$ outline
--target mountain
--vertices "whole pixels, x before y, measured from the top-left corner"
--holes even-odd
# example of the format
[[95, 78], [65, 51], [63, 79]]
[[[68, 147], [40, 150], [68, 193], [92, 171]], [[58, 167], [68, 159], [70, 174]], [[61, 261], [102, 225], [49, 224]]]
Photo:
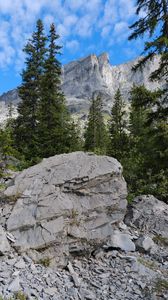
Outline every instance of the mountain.
[[[149, 74], [157, 68], [159, 63], [159, 57], [155, 57], [154, 62], [148, 62], [142, 71], [138, 70], [135, 74], [132, 70], [133, 65], [135, 65], [139, 58], [124, 64], [114, 66], [109, 63], [109, 58], [107, 53], [102, 53], [101, 55], [97, 56], [93, 54], [81, 59], [71, 62], [63, 67], [62, 76], [62, 89], [66, 97], [69, 109], [72, 113], [78, 112], [82, 113], [87, 112], [90, 104], [90, 99], [94, 93], [102, 96], [105, 111], [109, 112], [113, 102], [113, 97], [117, 89], [120, 88], [123, 95], [127, 101], [129, 98], [129, 91], [133, 84], [140, 85], [144, 84], [149, 89], [153, 90], [164, 85], [154, 82], [155, 83], [149, 81]], [[19, 99], [17, 89], [15, 89], [0, 96], [1, 111], [0, 116], [0, 120], [6, 118], [7, 109], [7, 103], [12, 102], [16, 108], [17, 103], [18, 105]]]
[[85, 109], [89, 106], [89, 98], [91, 98], [93, 94], [99, 94], [102, 96], [104, 104], [104, 108], [109, 111], [111, 108], [113, 101], [113, 97], [118, 88], [120, 88], [122, 93], [126, 100], [127, 100], [129, 96], [129, 92], [133, 84], [139, 85], [143, 84], [149, 89], [153, 90], [159, 87], [159, 84], [150, 82], [149, 77], [150, 73], [158, 67], [159, 61], [158, 57], [155, 58], [154, 62], [148, 63], [145, 68], [141, 71], [133, 72], [132, 67], [137, 63], [138, 59], [127, 63], [116, 66], [110, 65], [108, 55], [107, 53], [104, 53], [99, 56], [91, 55], [87, 57], [70, 63], [64, 66], [63, 73], [63, 81], [62, 88], [67, 98], [68, 103], [70, 107], [74, 108], [74, 110]]

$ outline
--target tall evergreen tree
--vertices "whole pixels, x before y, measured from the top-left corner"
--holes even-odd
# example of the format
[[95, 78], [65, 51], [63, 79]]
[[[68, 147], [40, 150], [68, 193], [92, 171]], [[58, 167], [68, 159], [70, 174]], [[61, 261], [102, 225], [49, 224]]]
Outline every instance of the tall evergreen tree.
[[48, 55], [44, 65], [44, 74], [42, 78], [41, 91], [41, 96], [39, 108], [38, 123], [38, 129], [40, 149], [40, 157], [48, 157], [57, 154], [73, 150], [72, 143], [76, 140], [75, 144], [77, 143], [75, 128], [70, 119], [69, 113], [65, 104], [65, 98], [62, 92], [60, 87], [61, 83], [61, 65], [56, 56], [60, 53], [61, 46], [59, 46], [57, 42], [60, 36], [56, 32], [55, 26], [53, 23], [50, 28], [49, 40], [49, 44]]
[[93, 96], [91, 103], [90, 109], [89, 111], [88, 122], [84, 136], [85, 136], [85, 140], [84, 149], [88, 151], [91, 151], [96, 152], [100, 154], [104, 154], [106, 151], [107, 137], [107, 133], [105, 125], [103, 118], [102, 105], [102, 101], [100, 97], [100, 96], [95, 97]]
[[138, 87], [134, 86], [131, 91], [131, 95], [130, 99], [131, 101], [130, 124], [130, 148], [125, 159], [123, 161], [124, 171], [124, 175], [127, 181], [130, 192], [134, 194], [145, 193], [150, 193], [160, 197], [158, 198], [165, 200], [166, 186], [166, 181], [168, 154], [167, 148], [168, 144], [168, 127], [163, 125], [164, 121], [157, 121], [159, 120], [151, 121], [151, 114], [157, 103], [161, 94], [160, 90], [152, 92], [148, 90], [143, 86]]
[[127, 130], [127, 124], [126, 115], [125, 104], [122, 98], [122, 96], [120, 90], [118, 89], [114, 97], [114, 104], [111, 111], [111, 116], [109, 122], [109, 129], [110, 141], [108, 149], [108, 154], [115, 157], [119, 160], [124, 157], [126, 150], [127, 152], [128, 144], [128, 136], [126, 132]]
[[[140, 60], [138, 64], [134, 68], [136, 71], [138, 67], [143, 67], [148, 60], [152, 60], [155, 54], [160, 54], [160, 62], [159, 66], [150, 76], [150, 80], [165, 80], [165, 85], [162, 92], [158, 91], [154, 97], [154, 104], [152, 110], [148, 115], [148, 122], [147, 120], [148, 127], [153, 128], [150, 137], [150, 159], [145, 160], [146, 168], [150, 160], [151, 161], [151, 167], [152, 171], [151, 180], [155, 189], [153, 193], [157, 194], [165, 199], [168, 193], [166, 186], [168, 186], [168, 180], [166, 180], [168, 173], [167, 165], [168, 157], [168, 129], [167, 125], [168, 117], [168, 4], [167, 0], [137, 0], [137, 15], [140, 15], [144, 10], [146, 14], [144, 16], [140, 16], [138, 21], [137, 21], [130, 27], [133, 31], [129, 38], [131, 40], [148, 34], [148, 38], [145, 44], [144, 51], [145, 57]], [[148, 105], [151, 106], [151, 99], [148, 99]], [[147, 144], [149, 146], [149, 139]]]
[[38, 152], [37, 139], [37, 117], [38, 105], [40, 100], [41, 94], [41, 80], [44, 70], [44, 65], [46, 49], [45, 47], [46, 39], [44, 35], [44, 30], [42, 21], [38, 19], [36, 27], [36, 31], [32, 34], [32, 38], [28, 42], [23, 50], [26, 55], [26, 66], [22, 73], [22, 84], [19, 88], [19, 94], [21, 101], [18, 107], [18, 117], [15, 124], [15, 142], [18, 149], [24, 155], [27, 160], [31, 160], [32, 157], [36, 157]]
[[3, 168], [10, 168], [12, 165], [12, 161], [11, 157], [15, 157], [16, 158], [18, 157], [18, 153], [14, 147], [12, 122], [10, 118], [9, 122], [7, 122], [6, 126], [0, 127], [0, 172], [1, 176], [3, 172]]

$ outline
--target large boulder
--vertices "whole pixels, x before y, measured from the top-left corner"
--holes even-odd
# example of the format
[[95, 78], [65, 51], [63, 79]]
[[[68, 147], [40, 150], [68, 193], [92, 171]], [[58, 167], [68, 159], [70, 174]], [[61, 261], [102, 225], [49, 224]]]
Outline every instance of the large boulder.
[[143, 232], [151, 233], [155, 235], [156, 234], [166, 239], [168, 239], [168, 205], [165, 203], [155, 198], [154, 196], [150, 195], [143, 195], [135, 198], [134, 200], [128, 208], [128, 211], [125, 218], [125, 223], [128, 225], [133, 225], [135, 226]]
[[20, 251], [34, 249], [42, 251], [52, 245], [58, 256], [65, 254], [91, 251], [96, 247], [105, 243], [111, 236], [116, 225], [123, 220], [126, 211], [127, 203], [126, 199], [127, 193], [126, 183], [122, 175], [122, 168], [120, 164], [116, 159], [105, 156], [99, 156], [87, 153], [79, 152], [59, 155], [44, 160], [39, 164], [29, 168], [17, 175], [12, 186], [8, 187], [4, 195], [11, 200], [16, 201], [12, 212], [7, 222], [7, 229], [14, 237], [16, 241], [13, 245]]

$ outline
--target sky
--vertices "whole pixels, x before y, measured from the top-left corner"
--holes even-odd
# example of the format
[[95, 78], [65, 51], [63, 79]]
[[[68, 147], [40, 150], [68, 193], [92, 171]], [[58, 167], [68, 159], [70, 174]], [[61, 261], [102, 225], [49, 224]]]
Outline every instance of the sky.
[[58, 58], [62, 64], [93, 54], [99, 55], [103, 52], [108, 52], [111, 64], [115, 65], [129, 61], [134, 59], [141, 54], [143, 47], [143, 42], [139, 40], [133, 41], [128, 41], [128, 37], [130, 33], [129, 26], [136, 20], [135, 11], [135, 0], [0, 0], [0, 95], [5, 92], [14, 88], [21, 83], [21, 73], [24, 67], [24, 54], [22, 50], [27, 41], [30, 37], [36, 25], [36, 21], [41, 18], [44, 24], [45, 30], [47, 34], [50, 24], [54, 22], [57, 30], [60, 36], [60, 43], [62, 46], [62, 53]]

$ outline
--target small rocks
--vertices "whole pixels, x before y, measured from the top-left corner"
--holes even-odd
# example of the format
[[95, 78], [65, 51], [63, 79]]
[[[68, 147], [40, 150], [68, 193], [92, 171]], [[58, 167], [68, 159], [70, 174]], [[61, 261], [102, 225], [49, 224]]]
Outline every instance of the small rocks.
[[15, 243], [15, 241], [16, 241], [14, 237], [11, 233], [7, 232], [6, 235], [7, 238], [10, 242]]
[[60, 269], [57, 267], [45, 267], [41, 265], [33, 263], [26, 255], [20, 256], [15, 255], [10, 258], [3, 256], [0, 257], [0, 291], [3, 296], [9, 298], [18, 291], [22, 291], [29, 299], [62, 300], [62, 299], [69, 300], [94, 300], [98, 299], [103, 300], [139, 300], [148, 299], [146, 296], [146, 289], [153, 286], [154, 283], [158, 278], [166, 280], [166, 275], [165, 271], [168, 270], [168, 266], [158, 262], [156, 266], [149, 253], [141, 253], [137, 252], [131, 253], [126, 253], [120, 250], [109, 250], [105, 249], [100, 258], [90, 257], [88, 258], [80, 257], [68, 262], [66, 269]]
[[49, 295], [52, 296], [54, 296], [57, 292], [57, 288], [53, 287], [47, 287], [49, 288], [45, 288], [44, 292]]
[[25, 263], [23, 259], [21, 258], [15, 265], [16, 268], [20, 269], [24, 269], [25, 267]]
[[135, 244], [132, 242], [131, 237], [129, 234], [121, 233], [121, 232], [116, 230], [113, 234], [112, 233], [111, 239], [109, 243], [109, 247], [110, 246], [114, 248], [115, 248], [119, 249], [118, 248], [126, 252], [135, 251]]
[[69, 262], [67, 266], [68, 269], [73, 279], [75, 286], [76, 287], [80, 287], [81, 284], [79, 279], [76, 273], [73, 268], [71, 263]]
[[11, 282], [8, 287], [8, 291], [15, 293], [19, 291], [21, 287], [20, 286], [20, 281], [19, 276], [18, 276], [14, 278]]
[[154, 248], [155, 244], [152, 239], [153, 238], [151, 238], [147, 236], [141, 236], [137, 239], [136, 244], [136, 246], [137, 250], [142, 251], [148, 252], [149, 251], [153, 248]]

